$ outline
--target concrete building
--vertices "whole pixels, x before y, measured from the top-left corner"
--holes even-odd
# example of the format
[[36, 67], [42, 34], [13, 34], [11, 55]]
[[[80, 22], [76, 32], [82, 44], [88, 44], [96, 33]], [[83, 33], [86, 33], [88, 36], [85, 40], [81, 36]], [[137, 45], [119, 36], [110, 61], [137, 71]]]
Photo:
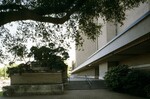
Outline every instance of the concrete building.
[[83, 76], [87, 75], [88, 77], [95, 78], [103, 79], [103, 78], [105, 74], [108, 70], [110, 68], [113, 66], [122, 65], [120, 64], [128, 65], [134, 68], [139, 68], [143, 69], [150, 70], [150, 1], [148, 1], [143, 4], [142, 4], [137, 8], [131, 9], [133, 10], [126, 11], [126, 18], [124, 22], [124, 25], [120, 26], [120, 24], [117, 24], [109, 22], [105, 22], [100, 18], [98, 19], [98, 23], [103, 23], [103, 26], [101, 35], [97, 38], [95, 42], [89, 40], [84, 36], [82, 37], [86, 40], [85, 41], [83, 45], [83, 51], [76, 50], [76, 66], [74, 70], [73, 69], [72, 74], [79, 76]]

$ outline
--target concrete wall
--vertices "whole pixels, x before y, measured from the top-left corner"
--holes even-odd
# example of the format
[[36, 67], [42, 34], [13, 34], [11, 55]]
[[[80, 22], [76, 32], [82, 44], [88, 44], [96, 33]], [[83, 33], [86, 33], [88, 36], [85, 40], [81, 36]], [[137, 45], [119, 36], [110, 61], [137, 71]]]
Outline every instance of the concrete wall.
[[97, 39], [97, 48], [100, 49], [101, 48], [116, 36], [116, 25], [114, 23], [110, 22], [104, 22], [104, 20], [100, 18], [99, 17], [98, 22], [102, 24], [101, 33]]
[[131, 66], [136, 66], [146, 64], [150, 64], [150, 54], [142, 54], [144, 55], [135, 56], [131, 58], [130, 58], [120, 61], [120, 64], [125, 64]]
[[[99, 18], [98, 21], [98, 22], [102, 23], [103, 26], [101, 30], [102, 30], [102, 32], [100, 36], [96, 39], [96, 42], [89, 42], [86, 38], [84, 45], [86, 45], [86, 47], [84, 47], [84, 51], [76, 52], [76, 62], [77, 62], [76, 66], [78, 66], [85, 62], [88, 58], [91, 55], [97, 50], [102, 48], [104, 46], [117, 35], [123, 32], [132, 24], [143, 15], [150, 10], [150, 1], [146, 2], [148, 3], [141, 4], [138, 8], [135, 8], [131, 10], [126, 11], [126, 20], [124, 21], [124, 25], [120, 26], [120, 24], [117, 24], [109, 22], [103, 22], [103, 19]], [[126, 34], [121, 36], [126, 36], [127, 37], [122, 37], [126, 40], [131, 39], [132, 41], [132, 37], [139, 36], [141, 36], [142, 33], [148, 33], [144, 31], [148, 31], [150, 30], [141, 29], [139, 28], [146, 26], [146, 27], [149, 26], [149, 18], [147, 18], [139, 24], [135, 26], [128, 31], [128, 33], [124, 33]], [[149, 58], [150, 56], [147, 56], [143, 55], [143, 59], [142, 61], [141, 58], [142, 56], [138, 56], [138, 61], [139, 62], [135, 61], [135, 57], [132, 58], [134, 59], [129, 59], [121, 61], [120, 63], [123, 64], [135, 64], [133, 65], [140, 64], [146, 64], [150, 62]], [[105, 63], [99, 64], [99, 78], [102, 79], [107, 71], [109, 66], [109, 65], [106, 61]], [[115, 45], [114, 44], [112, 48], [118, 46], [117, 44], [121, 44], [125, 42], [122, 40], [120, 41]], [[86, 74], [86, 71], [83, 71], [83, 74]], [[95, 73], [91, 73], [92, 77]], [[121, 37], [119, 38], [122, 39]], [[82, 74], [81, 72], [80, 74]]]
[[56, 84], [61, 83], [62, 83], [62, 74], [60, 73], [22, 73], [22, 75], [17, 74], [13, 75], [9, 78], [11, 78], [11, 85], [26, 84], [51, 84], [58, 83]]
[[126, 11], [126, 19], [122, 22], [125, 23], [121, 26], [120, 24], [117, 24], [117, 32], [118, 34], [123, 32], [126, 28], [138, 19], [143, 15], [150, 10], [150, 1], [149, 1], [145, 3], [140, 5], [139, 7]]
[[64, 93], [64, 85], [62, 84], [45, 84], [47, 85], [42, 84], [40, 85], [15, 85], [7, 86], [7, 89], [5, 86], [5, 90], [2, 92], [4, 92], [4, 96], [10, 96], [8, 97], [15, 96], [24, 96], [39, 95], [60, 95]]
[[108, 63], [106, 62], [107, 63], [103, 63], [99, 64], [99, 79], [104, 79], [102, 78], [106, 75], [105, 74], [108, 70]]
[[97, 47], [98, 49], [104, 46], [107, 42], [107, 30], [106, 23], [102, 20], [104, 19], [99, 18], [98, 20], [99, 24], [100, 22], [102, 26], [101, 31], [101, 33], [97, 39]]
[[116, 25], [115, 27], [114, 23], [109, 22], [105, 22], [100, 18], [99, 17], [98, 22], [102, 24], [101, 35], [100, 33], [99, 37], [97, 37], [95, 41], [94, 41], [87, 39], [87, 37], [83, 35], [82, 36], [85, 41], [84, 42], [83, 47], [82, 49], [84, 50], [76, 50], [76, 66], [78, 66], [85, 62], [89, 57], [99, 49], [103, 47], [108, 42], [116, 36]]
[[[147, 12], [150, 10], [150, 1], [149, 3], [145, 3], [140, 5], [141, 6], [132, 10], [126, 11], [126, 20], [124, 21], [124, 25], [120, 26], [119, 24], [115, 25], [115, 23], [107, 22], [106, 23], [103, 28], [102, 31], [102, 36], [99, 37], [99, 39], [101, 39], [98, 43], [100, 49], [100, 47], [105, 45], [105, 43], [109, 42], [112, 39], [118, 34], [121, 33], [134, 22]], [[142, 55], [140, 56], [136, 56], [130, 59], [124, 60], [119, 63], [120, 64], [134, 65], [134, 66], [142, 64], [150, 64], [150, 55]], [[99, 78], [102, 79], [105, 75], [105, 74], [108, 70], [108, 68], [110, 64], [106, 62], [106, 63], [99, 64]], [[135, 34], [136, 33], [138, 32], [142, 33], [146, 30], [140, 31], [136, 31], [136, 29], [134, 29]], [[101, 40], [103, 40], [106, 42], [104, 43], [102, 43]], [[142, 26], [146, 25], [148, 24], [144, 24]]]
[[93, 41], [88, 39], [87, 38], [85, 35], [82, 35], [82, 36], [85, 41], [82, 48], [80, 49], [82, 50], [76, 50], [76, 64], [74, 65], [78, 66], [82, 64], [83, 62], [87, 60], [87, 58], [97, 50], [97, 49], [96, 45], [97, 46], [96, 42]]
[[117, 28], [116, 24], [111, 22], [107, 22], [107, 26], [106, 24], [107, 28], [106, 26], [107, 32], [106, 31], [107, 36], [107, 42], [108, 42], [114, 38], [117, 34]]
[[95, 76], [95, 69], [91, 69], [87, 70], [77, 73], [77, 76], [85, 77], [85, 75], [90, 78], [94, 78]]

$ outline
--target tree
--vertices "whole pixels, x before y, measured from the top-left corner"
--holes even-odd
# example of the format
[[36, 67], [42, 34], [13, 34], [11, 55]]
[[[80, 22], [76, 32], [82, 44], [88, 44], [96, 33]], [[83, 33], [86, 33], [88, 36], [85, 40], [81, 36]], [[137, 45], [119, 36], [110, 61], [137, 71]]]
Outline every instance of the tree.
[[90, 33], [88, 34], [86, 30], [88, 28], [92, 28], [92, 30], [96, 28], [96, 26], [93, 22], [93, 18], [103, 17], [108, 21], [115, 21], [121, 23], [125, 18], [125, 10], [130, 9], [137, 6], [142, 2], [147, 1], [145, 0], [113, 0], [113, 3], [112, 0], [2, 0], [0, 3], [0, 26], [13, 21], [26, 20], [32, 20], [42, 22], [47, 22], [57, 24], [62, 24], [71, 19], [74, 19], [79, 21], [79, 24], [88, 36], [90, 36], [95, 35], [89, 31]]
[[[26, 52], [25, 47], [23, 43], [29, 40], [37, 41], [37, 37], [43, 42], [51, 41], [56, 43], [55, 39], [61, 43], [57, 44], [60, 45], [64, 43], [64, 39], [69, 38], [73, 38], [73, 40], [75, 40], [77, 45], [81, 45], [83, 44], [83, 40], [81, 36], [81, 34], [85, 34], [89, 39], [93, 39], [94, 40], [100, 33], [101, 25], [97, 25], [93, 20], [98, 18], [101, 17], [105, 20], [108, 21], [117, 22], [123, 24], [122, 22], [125, 18], [125, 11], [133, 8], [138, 6], [139, 4], [144, 2], [148, 0], [92, 0], [1, 0], [0, 3], [0, 26], [1, 31], [0, 36], [3, 40], [3, 45], [8, 47], [6, 48], [10, 50], [11, 52], [13, 48], [15, 51], [16, 49], [22, 51], [22, 53], [12, 52], [15, 54], [23, 54], [23, 52]], [[12, 25], [12, 22], [16, 22], [18, 24], [18, 28], [16, 33], [17, 34], [15, 35], [11, 34], [7, 28], [8, 24]], [[63, 28], [66, 27], [65, 31], [66, 33], [62, 32]], [[24, 35], [20, 37], [20, 36], [16, 37], [16, 35], [21, 35]], [[7, 50], [2, 49], [1, 48], [2, 52]], [[53, 39], [49, 39], [50, 36], [50, 38], [55, 38]], [[19, 42], [17, 43], [12, 43], [14, 42]], [[5, 41], [9, 41], [9, 43], [7, 42]], [[43, 38], [45, 39], [40, 39]]]
[[[4, 63], [4, 59], [7, 59], [7, 61], [13, 62], [17, 60], [26, 62], [34, 58], [32, 57], [31, 56], [29, 60], [28, 54], [30, 53], [30, 48], [33, 46], [35, 46], [39, 48], [43, 46], [47, 47], [48, 45], [49, 47], [49, 43], [54, 43], [56, 48], [59, 47], [68, 48], [69, 46], [70, 41], [68, 39], [68, 34], [62, 32], [58, 32], [59, 30], [60, 29], [56, 29], [58, 31], [55, 31], [55, 27], [56, 28], [58, 28], [58, 26], [56, 24], [55, 26], [53, 25], [42, 23], [30, 21], [26, 22], [21, 21], [14, 24], [17, 25], [16, 29], [15, 29], [16, 31], [11, 32], [10, 33], [11, 29], [8, 24], [3, 30], [1, 27], [1, 35], [0, 37], [1, 41], [0, 45], [2, 46], [0, 50], [1, 50], [0, 53], [1, 58], [0, 60], [3, 60]], [[8, 26], [10, 29], [7, 29], [7, 26]], [[13, 24], [9, 24], [12, 25], [14, 25]], [[12, 28], [14, 29], [14, 27]], [[54, 30], [53, 29], [54, 27]]]

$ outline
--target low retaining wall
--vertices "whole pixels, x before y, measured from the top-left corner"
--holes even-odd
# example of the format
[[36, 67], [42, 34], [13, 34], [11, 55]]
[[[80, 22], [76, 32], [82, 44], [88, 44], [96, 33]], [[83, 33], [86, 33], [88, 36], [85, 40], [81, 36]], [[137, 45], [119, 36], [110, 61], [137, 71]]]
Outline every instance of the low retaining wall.
[[62, 74], [60, 73], [22, 73], [21, 75], [18, 74], [14, 75], [13, 75], [9, 78], [11, 78], [11, 85], [21, 85], [25, 84], [27, 85], [30, 84], [28, 85], [33, 84], [31, 85], [38, 84], [57, 84], [62, 83]]
[[31, 95], [35, 95], [52, 94], [63, 94], [64, 90], [63, 77], [61, 72], [57, 72], [59, 73], [22, 73], [20, 76], [19, 74], [11, 75], [11, 86], [7, 86], [3, 88], [4, 96], [14, 96]]
[[32, 95], [44, 95], [59, 94], [63, 94], [64, 90], [63, 84], [52, 84], [48, 85], [14, 85], [8, 86], [3, 88], [4, 91], [3, 95], [6, 96], [17, 96]]

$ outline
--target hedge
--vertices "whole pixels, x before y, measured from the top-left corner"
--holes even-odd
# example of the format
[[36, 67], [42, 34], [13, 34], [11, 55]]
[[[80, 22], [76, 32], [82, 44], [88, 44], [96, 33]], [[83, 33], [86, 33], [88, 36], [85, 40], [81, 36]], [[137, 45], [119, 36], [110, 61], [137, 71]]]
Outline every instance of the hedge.
[[106, 73], [105, 78], [104, 76], [106, 86], [110, 89], [115, 91], [128, 93], [134, 95], [146, 97], [150, 97], [150, 73], [148, 72], [137, 69], [129, 69], [129, 66], [125, 65], [118, 65], [120, 66], [116, 66], [112, 68]]

